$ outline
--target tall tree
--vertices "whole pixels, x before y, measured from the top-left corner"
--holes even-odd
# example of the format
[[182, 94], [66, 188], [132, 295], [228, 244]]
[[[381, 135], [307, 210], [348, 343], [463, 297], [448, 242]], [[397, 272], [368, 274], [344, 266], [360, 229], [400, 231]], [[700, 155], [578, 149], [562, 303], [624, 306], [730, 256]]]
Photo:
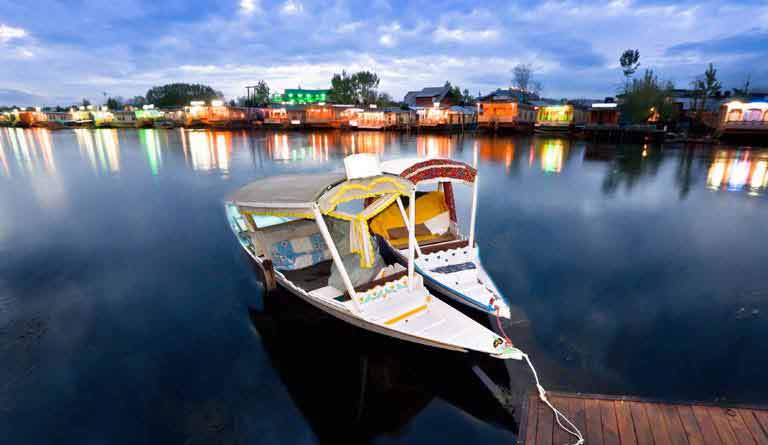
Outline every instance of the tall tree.
[[720, 92], [722, 88], [721, 82], [717, 80], [717, 70], [714, 68], [712, 63], [710, 63], [704, 74], [703, 78], [700, 78], [695, 81], [695, 94], [699, 97], [697, 110], [699, 114], [705, 110], [706, 102], [708, 98], [714, 96]]
[[513, 69], [513, 83], [516, 87], [525, 92], [530, 91], [533, 74], [533, 70], [531, 64], [517, 64]]
[[344, 70], [343, 70], [341, 74], [335, 73], [331, 80], [331, 88], [327, 96], [328, 100], [333, 103], [344, 104], [351, 104], [356, 103], [356, 94], [354, 81], [350, 75]]
[[672, 94], [673, 86], [671, 82], [661, 83], [658, 78], [652, 70], [646, 70], [642, 79], [633, 79], [627, 87], [621, 106], [621, 113], [633, 123], [645, 123], [652, 117], [657, 117], [661, 121], [667, 121], [674, 117], [676, 110], [674, 104], [669, 100]]
[[357, 98], [357, 102], [365, 105], [375, 103], [377, 96], [377, 90], [380, 80], [377, 74], [369, 71], [361, 71], [352, 75], [352, 82]]
[[268, 85], [264, 80], [260, 80], [257, 84], [254, 89], [253, 97], [254, 105], [268, 105], [270, 101], [270, 89]]
[[106, 101], [106, 106], [111, 110], [119, 110], [123, 108], [124, 101], [123, 98], [118, 96], [119, 97], [109, 97]]
[[198, 84], [174, 83], [161, 86], [154, 87], [149, 90], [146, 95], [147, 102], [153, 104], [158, 107], [180, 107], [188, 105], [192, 101], [209, 101], [222, 98], [223, 96], [221, 92], [215, 90], [210, 86]]
[[635, 49], [626, 49], [622, 54], [619, 59], [622, 70], [626, 80], [625, 84], [627, 89], [629, 86], [629, 81], [631, 76], [636, 72], [640, 65], [639, 59], [640, 55], [639, 50]]

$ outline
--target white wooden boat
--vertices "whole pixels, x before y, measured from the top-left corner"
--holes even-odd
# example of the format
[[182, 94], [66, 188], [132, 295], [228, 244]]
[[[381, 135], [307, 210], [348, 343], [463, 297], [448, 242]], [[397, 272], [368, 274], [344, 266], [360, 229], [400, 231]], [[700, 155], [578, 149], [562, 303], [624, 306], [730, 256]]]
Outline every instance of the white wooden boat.
[[[474, 238], [477, 209], [477, 170], [465, 163], [449, 159], [437, 158], [409, 158], [382, 162], [382, 168], [385, 173], [401, 176], [420, 188], [437, 186], [437, 190], [433, 190], [419, 196], [415, 202], [416, 220], [415, 233], [417, 237], [415, 268], [425, 279], [428, 287], [439, 293], [471, 307], [504, 318], [510, 318], [509, 305], [482, 265]], [[405, 232], [400, 226], [407, 226], [408, 217], [404, 208], [396, 209], [394, 205], [372, 221], [371, 228], [377, 235], [383, 248], [389, 251], [400, 263], [407, 264], [407, 239], [402, 236]], [[472, 198], [469, 237], [463, 236], [458, 228], [453, 191], [453, 184], [462, 184], [472, 187]]]
[[[523, 359], [522, 353], [495, 333], [429, 293], [414, 265], [415, 239], [410, 237], [407, 268], [399, 264], [384, 264], [368, 231], [368, 221], [396, 201], [401, 203], [401, 196], [415, 197], [415, 188], [413, 183], [401, 177], [368, 171], [368, 175], [361, 177], [349, 174], [309, 174], [267, 177], [247, 185], [234, 193], [225, 205], [227, 218], [242, 247], [264, 272], [267, 288], [274, 282], [316, 307], [338, 318], [361, 328], [403, 340], [456, 351], [477, 351], [501, 358]], [[349, 210], [357, 204], [360, 210]]]

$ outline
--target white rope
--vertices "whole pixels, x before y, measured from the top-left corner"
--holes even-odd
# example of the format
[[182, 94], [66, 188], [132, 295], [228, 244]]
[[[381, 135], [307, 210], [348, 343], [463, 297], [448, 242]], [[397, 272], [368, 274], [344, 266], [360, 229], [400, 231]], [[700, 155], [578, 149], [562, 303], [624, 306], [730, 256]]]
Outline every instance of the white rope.
[[[523, 353], [522, 355], [529, 366], [533, 374], [540, 399], [553, 411], [556, 420], [561, 429], [562, 429], [571, 435], [577, 438], [577, 441], [572, 445], [580, 445], [584, 444], [584, 439], [580, 431], [570, 420], [551, 404], [547, 398], [545, 390], [540, 383], [537, 373], [527, 354]], [[567, 427], [561, 422], [561, 418], [565, 421], [569, 427]]]

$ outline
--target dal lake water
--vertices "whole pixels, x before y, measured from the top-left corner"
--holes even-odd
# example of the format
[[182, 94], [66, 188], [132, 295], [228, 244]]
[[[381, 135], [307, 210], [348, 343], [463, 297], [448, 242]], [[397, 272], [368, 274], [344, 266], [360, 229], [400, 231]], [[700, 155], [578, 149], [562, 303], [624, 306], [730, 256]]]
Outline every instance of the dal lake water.
[[[370, 151], [385, 159], [410, 155], [440, 155], [477, 163], [480, 171], [478, 240], [486, 268], [514, 307], [507, 331], [520, 348], [530, 353], [548, 389], [643, 396], [671, 400], [718, 400], [736, 403], [768, 402], [768, 274], [768, 200], [768, 151], [739, 147], [618, 146], [539, 136], [410, 135], [383, 133], [291, 133], [166, 130], [29, 130], [0, 128], [0, 443], [339, 443], [346, 438], [355, 443], [511, 443], [515, 433], [514, 419], [495, 396], [513, 393], [513, 387], [533, 388], [524, 364], [428, 349], [369, 334], [320, 313], [287, 293], [262, 297], [262, 285], [223, 219], [222, 198], [260, 176], [339, 169], [345, 155]], [[460, 216], [468, 214], [469, 192], [457, 189]], [[501, 388], [493, 394], [476, 375], [479, 368]]]

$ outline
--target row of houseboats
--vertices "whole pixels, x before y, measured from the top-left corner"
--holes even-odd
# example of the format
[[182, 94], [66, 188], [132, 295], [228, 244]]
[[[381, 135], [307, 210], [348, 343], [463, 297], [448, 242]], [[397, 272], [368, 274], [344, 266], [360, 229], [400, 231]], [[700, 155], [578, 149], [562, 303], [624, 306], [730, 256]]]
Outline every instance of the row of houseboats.
[[[357, 106], [320, 102], [304, 103], [292, 101], [272, 104], [268, 107], [236, 107], [217, 100], [209, 102], [195, 101], [182, 109], [158, 109], [149, 104], [139, 109], [109, 110], [104, 107], [81, 107], [67, 111], [17, 110], [0, 113], [0, 125], [26, 127], [45, 127], [53, 129], [68, 127], [140, 128], [172, 128], [177, 127], [227, 129], [260, 128], [291, 129], [339, 129], [425, 131], [492, 131], [590, 133], [621, 131], [631, 131], [649, 134], [665, 134], [666, 124], [653, 119], [653, 112], [646, 125], [629, 125], [622, 123], [618, 104], [609, 98], [602, 102], [575, 101], [566, 103], [539, 100], [527, 101], [517, 89], [501, 89], [479, 98], [473, 106], [460, 105], [459, 100], [451, 96], [449, 88], [427, 88], [408, 93], [400, 107]], [[715, 136], [768, 134], [768, 103], [763, 97], [751, 100], [722, 101], [708, 117]], [[681, 114], [686, 110], [681, 106]]]

